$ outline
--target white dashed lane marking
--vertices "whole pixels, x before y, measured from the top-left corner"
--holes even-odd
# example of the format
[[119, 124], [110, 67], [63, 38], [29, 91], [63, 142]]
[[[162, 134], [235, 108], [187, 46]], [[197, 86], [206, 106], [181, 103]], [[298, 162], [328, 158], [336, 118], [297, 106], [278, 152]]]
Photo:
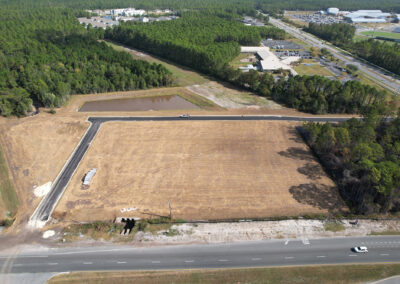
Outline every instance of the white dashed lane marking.
[[157, 264], [155, 263], [160, 263], [160, 261], [152, 261], [152, 263]]
[[379, 254], [382, 256], [389, 256], [389, 254]]
[[291, 256], [287, 256], [289, 257], [285, 257], [285, 259], [293, 259], [295, 257]]
[[88, 265], [93, 264], [93, 262], [83, 262], [83, 264]]
[[220, 259], [217, 261], [222, 262], [226, 262], [230, 260], [225, 259]]
[[48, 265], [58, 265], [58, 263], [48, 263]]
[[188, 263], [193, 263], [195, 261], [193, 260], [186, 260], [183, 262]]
[[349, 255], [349, 257], [356, 257], [358, 255]]
[[261, 260], [261, 258], [253, 258], [250, 260], [255, 261]]
[[116, 262], [119, 264], [126, 264], [128, 262], [118, 261], [120, 262]]
[[317, 258], [325, 258], [327, 256], [317, 256]]

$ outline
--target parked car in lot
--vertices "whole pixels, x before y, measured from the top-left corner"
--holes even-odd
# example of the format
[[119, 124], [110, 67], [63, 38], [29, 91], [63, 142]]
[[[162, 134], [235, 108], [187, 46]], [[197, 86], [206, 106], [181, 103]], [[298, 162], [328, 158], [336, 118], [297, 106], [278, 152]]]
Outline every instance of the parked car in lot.
[[366, 253], [368, 252], [368, 248], [364, 246], [360, 246], [358, 247], [353, 247], [352, 250], [353, 252], [360, 253]]

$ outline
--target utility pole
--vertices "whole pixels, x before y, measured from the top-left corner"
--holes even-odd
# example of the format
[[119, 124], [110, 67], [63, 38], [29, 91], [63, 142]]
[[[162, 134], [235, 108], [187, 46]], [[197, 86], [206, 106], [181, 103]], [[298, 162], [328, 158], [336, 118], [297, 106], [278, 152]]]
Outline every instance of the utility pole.
[[170, 220], [172, 220], [172, 210], [170, 200], [168, 200], [168, 204], [170, 213]]

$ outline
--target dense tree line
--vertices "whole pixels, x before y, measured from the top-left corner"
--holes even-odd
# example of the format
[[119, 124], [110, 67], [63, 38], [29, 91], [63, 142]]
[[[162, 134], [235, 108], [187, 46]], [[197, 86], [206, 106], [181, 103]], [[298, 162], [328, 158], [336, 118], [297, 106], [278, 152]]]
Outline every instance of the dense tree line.
[[106, 38], [137, 48], [141, 49], [209, 74], [231, 83], [251, 90], [262, 96], [268, 97], [287, 106], [305, 112], [317, 114], [334, 113], [359, 113], [368, 109], [372, 106], [378, 108], [382, 114], [391, 109], [391, 105], [387, 103], [388, 96], [385, 91], [379, 91], [375, 88], [362, 84], [357, 81], [349, 81], [342, 85], [340, 81], [333, 80], [318, 76], [301, 76], [291, 77], [287, 80], [283, 77], [276, 82], [271, 74], [263, 74], [253, 70], [244, 73], [231, 67], [228, 63], [239, 54], [239, 45], [259, 45], [261, 33], [264, 37], [281, 38], [280, 30], [275, 34], [276, 29], [248, 27], [232, 20], [202, 13], [192, 13], [184, 15], [181, 19], [169, 22], [160, 22], [149, 24], [124, 24], [113, 29], [108, 29], [105, 34]]
[[71, 94], [140, 89], [151, 87], [164, 86], [171, 84], [171, 74], [163, 66], [133, 59], [128, 53], [115, 51], [104, 43], [99, 43], [97, 39], [101, 33], [97, 30], [85, 30], [77, 21], [75, 15], [68, 10], [60, 9], [38, 9], [26, 10], [21, 8], [17, 10], [0, 10], [0, 115], [24, 115], [30, 108], [32, 102], [49, 107], [60, 106]]
[[313, 34], [323, 39], [331, 42], [336, 45], [345, 46], [351, 43], [355, 34], [356, 28], [351, 25], [343, 23], [334, 23], [329, 25], [323, 24], [309, 23], [308, 28], [305, 28], [305, 31]]
[[329, 124], [307, 123], [304, 128], [306, 141], [317, 155], [326, 169], [331, 175], [339, 186], [340, 193], [356, 214], [364, 214], [394, 212], [400, 211], [400, 110], [396, 119], [389, 122], [376, 115], [376, 111], [371, 110], [362, 121], [353, 119], [335, 126]]
[[391, 11], [400, 13], [400, 3], [396, 0], [381, 0], [377, 1], [373, 0], [283, 0], [279, 1], [273, 0], [242, 0], [238, 1], [226, 0], [131, 0], [38, 0], [34, 1], [26, 0], [1, 0], [4, 4], [13, 5], [28, 5], [35, 6], [39, 5], [47, 7], [48, 5], [60, 7], [65, 7], [83, 9], [99, 9], [130, 7], [134, 7], [146, 9], [167, 8], [179, 10], [184, 9], [198, 9], [202, 10], [207, 9], [213, 10], [220, 9], [224, 9], [240, 13], [244, 12], [248, 14], [251, 10], [258, 9], [271, 13], [280, 13], [285, 10], [304, 10], [308, 11], [313, 10], [324, 10], [330, 7], [337, 7], [342, 10], [375, 9], [381, 9], [385, 11]]
[[345, 49], [362, 58], [388, 70], [400, 75], [400, 44], [391, 44], [370, 39], [369, 40], [353, 42], [353, 38], [355, 33], [355, 27], [348, 24], [330, 24], [332, 25], [310, 23], [308, 28], [304, 30], [309, 32], [340, 47]]
[[285, 34], [282, 30], [271, 27], [252, 27], [246, 26], [233, 19], [228, 19], [225, 17], [217, 14], [201, 13], [193, 12], [195, 13], [184, 13], [181, 18], [173, 21], [148, 23], [144, 24], [124, 23], [112, 29], [106, 29], [105, 38], [125, 44], [135, 48], [138, 48], [179, 63], [196, 69], [209, 74], [215, 75], [229, 62], [240, 53], [240, 45], [259, 45], [262, 37], [270, 37], [279, 39], [283, 39]]
[[396, 74], [400, 75], [400, 44], [396, 43], [394, 44], [390, 44], [385, 42], [377, 41], [373, 39], [370, 39], [365, 41], [354, 42], [349, 50], [353, 53], [364, 59], [384, 68]]
[[294, 108], [303, 112], [316, 114], [339, 113], [343, 113], [352, 114], [365, 112], [372, 108], [383, 114], [391, 113], [396, 107], [393, 100], [392, 102], [386, 91], [379, 91], [375, 88], [361, 83], [357, 81], [349, 81], [342, 85], [340, 81], [330, 79], [320, 76], [290, 76], [287, 80], [283, 77], [276, 82], [271, 74], [267, 73], [259, 73], [253, 70], [244, 73], [233, 70], [225, 69], [225, 73], [221, 76], [232, 83], [251, 90], [262, 96], [270, 98], [291, 108]]
[[385, 91], [379, 91], [375, 88], [367, 85], [364, 85], [357, 81], [349, 81], [343, 84], [337, 80], [333, 80], [320, 76], [296, 76], [285, 80], [281, 79], [275, 84], [271, 92], [274, 100], [283, 103], [289, 107], [297, 109], [301, 111], [317, 114], [328, 113], [360, 113], [371, 107], [378, 108], [381, 113], [386, 111], [387, 105], [387, 95]]

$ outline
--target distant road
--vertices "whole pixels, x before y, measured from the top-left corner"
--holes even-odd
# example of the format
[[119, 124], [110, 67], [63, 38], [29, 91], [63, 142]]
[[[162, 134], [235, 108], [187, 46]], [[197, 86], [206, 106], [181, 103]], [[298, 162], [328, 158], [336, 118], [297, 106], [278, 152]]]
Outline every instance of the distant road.
[[39, 205], [30, 219], [30, 224], [39, 227], [47, 222], [69, 182], [76, 170], [94, 138], [100, 128], [101, 124], [105, 122], [116, 121], [201, 121], [245, 121], [254, 120], [277, 121], [304, 121], [327, 122], [341, 122], [350, 118], [339, 117], [335, 118], [319, 117], [306, 117], [284, 116], [192, 116], [188, 118], [182, 118], [174, 116], [176, 117], [89, 117], [88, 119], [91, 123], [91, 125], [77, 147], [53, 184], [49, 193], [44, 197]]
[[320, 49], [325, 48], [329, 50], [332, 54], [334, 56], [346, 64], [351, 64], [355, 65], [363, 72], [375, 79], [376, 83], [377, 83], [390, 90], [395, 93], [400, 94], [400, 81], [390, 76], [383, 74], [385, 73], [380, 69], [384, 68], [378, 68], [354, 58], [350, 55], [348, 53], [340, 52], [335, 48], [330, 45], [326, 44], [321, 40], [299, 29], [285, 23], [280, 20], [270, 17], [270, 23], [284, 30], [295, 37], [300, 39]]
[[[232, 243], [173, 246], [158, 246], [146, 248], [137, 248], [130, 246], [77, 247], [40, 250], [33, 252], [23, 252], [17, 256], [0, 255], [0, 268], [8, 273], [29, 273], [104, 270], [144, 270], [221, 268], [279, 266], [306, 265], [400, 262], [400, 236], [382, 236], [380, 237], [349, 237], [318, 239], [287, 239]], [[369, 253], [363, 254], [358, 254], [351, 251], [352, 246], [368, 246]]]

